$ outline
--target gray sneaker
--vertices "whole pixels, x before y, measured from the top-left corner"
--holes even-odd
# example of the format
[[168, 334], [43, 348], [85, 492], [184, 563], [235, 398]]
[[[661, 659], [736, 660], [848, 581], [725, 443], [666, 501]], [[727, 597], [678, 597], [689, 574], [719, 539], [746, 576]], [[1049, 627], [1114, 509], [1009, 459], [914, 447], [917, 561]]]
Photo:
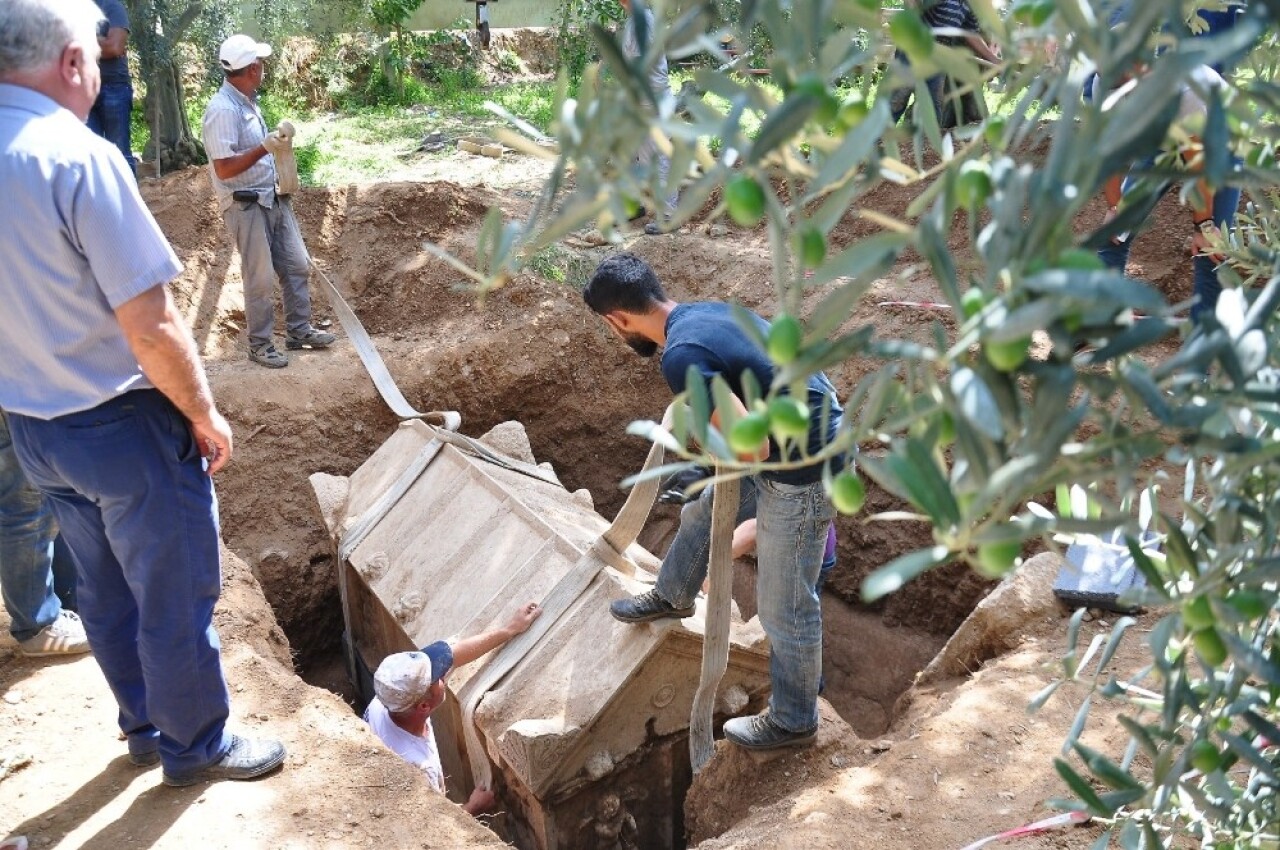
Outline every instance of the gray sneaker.
[[322, 349], [329, 347], [337, 338], [334, 334], [312, 328], [300, 334], [286, 334], [286, 349], [291, 350], [297, 350], [305, 348]]
[[250, 739], [232, 735], [230, 748], [221, 759], [204, 768], [189, 774], [178, 776], [165, 772], [162, 778], [164, 784], [173, 787], [189, 786], [200, 782], [224, 780], [246, 780], [256, 778], [272, 771], [282, 764], [286, 754], [285, 748], [280, 742], [267, 739]]
[[811, 745], [816, 739], [817, 727], [806, 732], [791, 732], [776, 724], [767, 711], [754, 716], [733, 718], [726, 721], [723, 727], [725, 738], [738, 746], [751, 750], [768, 750], [787, 747], [805, 747]]
[[615, 601], [610, 604], [610, 612], [615, 619], [629, 623], [640, 623], [667, 618], [677, 618], [682, 619], [693, 615], [695, 608], [691, 606], [686, 608], [677, 608], [660, 596], [656, 589], [632, 597]]
[[283, 368], [289, 365], [287, 357], [279, 352], [272, 343], [268, 343], [259, 347], [250, 349], [249, 358], [252, 361], [269, 368]]
[[18, 643], [20, 653], [27, 657], [39, 657], [82, 654], [91, 651], [79, 614], [64, 609], [55, 620], [34, 636]]

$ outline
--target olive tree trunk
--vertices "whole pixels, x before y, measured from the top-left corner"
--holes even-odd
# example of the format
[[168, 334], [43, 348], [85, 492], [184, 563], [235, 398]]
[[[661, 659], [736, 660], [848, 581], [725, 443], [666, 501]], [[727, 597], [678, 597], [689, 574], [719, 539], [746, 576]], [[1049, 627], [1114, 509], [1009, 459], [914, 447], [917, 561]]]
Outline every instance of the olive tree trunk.
[[159, 161], [160, 171], [167, 172], [206, 161], [202, 145], [188, 121], [181, 70], [175, 47], [204, 8], [203, 0], [189, 0], [179, 9], [173, 8], [167, 0], [128, 0], [132, 27], [131, 40], [138, 54], [140, 73], [136, 88], [144, 91], [144, 113], [151, 138], [142, 152], [145, 160]]

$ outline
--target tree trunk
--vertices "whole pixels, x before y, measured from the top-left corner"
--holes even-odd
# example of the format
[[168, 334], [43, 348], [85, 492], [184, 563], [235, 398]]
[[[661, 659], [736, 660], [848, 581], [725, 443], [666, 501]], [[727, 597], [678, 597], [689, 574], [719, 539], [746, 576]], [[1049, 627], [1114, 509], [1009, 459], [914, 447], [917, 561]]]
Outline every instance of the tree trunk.
[[154, 63], [147, 78], [150, 82], [144, 101], [144, 113], [151, 132], [150, 140], [144, 148], [144, 159], [155, 160], [158, 146], [161, 171], [165, 173], [191, 165], [204, 163], [206, 159], [201, 142], [193, 132], [187, 116], [184, 91], [179, 68], [173, 60]]
[[173, 50], [203, 9], [203, 0], [188, 0], [179, 11], [172, 8], [168, 0], [129, 0], [128, 5], [132, 26], [131, 41], [138, 54], [140, 72], [139, 89], [145, 89], [144, 113], [151, 137], [143, 152], [144, 159], [158, 161], [162, 173], [207, 161], [201, 142], [193, 132], [188, 119], [180, 68]]

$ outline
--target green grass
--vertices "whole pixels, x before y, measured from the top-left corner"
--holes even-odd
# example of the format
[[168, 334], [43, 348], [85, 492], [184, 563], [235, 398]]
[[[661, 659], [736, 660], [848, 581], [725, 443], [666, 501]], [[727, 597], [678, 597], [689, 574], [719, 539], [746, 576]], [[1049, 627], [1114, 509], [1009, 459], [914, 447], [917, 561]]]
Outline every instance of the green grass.
[[[488, 135], [507, 123], [483, 106], [486, 101], [493, 101], [546, 133], [552, 120], [555, 85], [549, 82], [522, 82], [488, 89], [444, 86], [428, 91], [422, 101], [408, 105], [361, 107], [339, 114], [299, 115], [293, 119], [304, 143], [298, 148], [300, 177], [309, 185], [334, 185], [375, 179], [405, 168], [405, 160], [418, 146], [426, 132], [440, 131], [447, 141], [463, 135]], [[448, 155], [452, 149], [447, 146], [440, 156]]]
[[[556, 87], [555, 82], [520, 82], [485, 89], [447, 76], [435, 85], [406, 80], [404, 99], [395, 105], [353, 106], [335, 114], [299, 108], [267, 90], [259, 98], [267, 125], [274, 128], [282, 118], [289, 118], [299, 130], [297, 153], [300, 175], [305, 185], [335, 185], [374, 180], [405, 168], [405, 157], [416, 149], [425, 133], [439, 129], [448, 141], [460, 135], [487, 135], [507, 123], [483, 106], [486, 101], [494, 101], [546, 133], [551, 125]], [[199, 137], [203, 113], [213, 89], [188, 95], [186, 104], [191, 130]], [[138, 98], [132, 117], [133, 143], [136, 150], [143, 150], [151, 136]]]

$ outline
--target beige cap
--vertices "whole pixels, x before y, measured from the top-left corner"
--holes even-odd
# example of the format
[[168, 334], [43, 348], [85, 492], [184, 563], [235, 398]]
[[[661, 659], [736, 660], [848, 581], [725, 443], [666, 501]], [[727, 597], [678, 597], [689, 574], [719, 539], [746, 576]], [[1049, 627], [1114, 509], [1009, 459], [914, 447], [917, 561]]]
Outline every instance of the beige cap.
[[420, 651], [396, 653], [386, 657], [381, 663], [374, 675], [374, 690], [377, 697], [390, 712], [404, 711], [423, 700], [434, 683], [444, 678], [451, 668], [453, 661], [451, 649], [446, 642], [440, 641], [425, 647]]

